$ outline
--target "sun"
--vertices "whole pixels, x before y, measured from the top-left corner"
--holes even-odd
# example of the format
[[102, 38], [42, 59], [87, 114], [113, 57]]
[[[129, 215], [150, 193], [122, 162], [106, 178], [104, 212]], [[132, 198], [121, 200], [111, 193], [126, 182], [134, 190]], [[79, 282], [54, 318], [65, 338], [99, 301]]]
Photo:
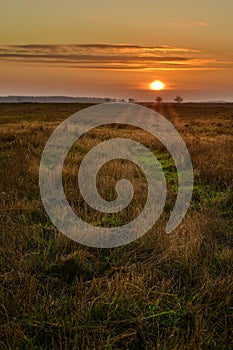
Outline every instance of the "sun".
[[156, 81], [153, 81], [150, 85], [151, 90], [159, 91], [164, 89], [165, 87], [165, 83], [163, 83], [163, 82], [159, 80], [154, 80]]

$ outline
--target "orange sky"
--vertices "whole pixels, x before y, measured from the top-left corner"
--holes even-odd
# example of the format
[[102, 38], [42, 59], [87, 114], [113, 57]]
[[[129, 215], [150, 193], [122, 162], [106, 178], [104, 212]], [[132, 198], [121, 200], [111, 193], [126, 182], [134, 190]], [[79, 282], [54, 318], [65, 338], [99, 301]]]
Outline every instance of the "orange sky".
[[158, 79], [166, 83], [166, 89], [158, 94], [169, 101], [181, 93], [185, 100], [233, 100], [233, 42], [232, 38], [233, 26], [232, 18], [233, 2], [226, 0], [221, 1], [221, 7], [209, 0], [195, 2], [186, 0], [156, 2], [152, 0], [146, 0], [142, 2], [114, 0], [104, 1], [88, 0], [84, 1], [70, 0], [0, 0], [0, 18], [1, 22], [0, 41], [0, 95], [58, 95], [115, 97], [124, 98], [132, 97], [143, 100], [155, 99], [157, 92], [149, 90], [149, 84], [154, 80]]

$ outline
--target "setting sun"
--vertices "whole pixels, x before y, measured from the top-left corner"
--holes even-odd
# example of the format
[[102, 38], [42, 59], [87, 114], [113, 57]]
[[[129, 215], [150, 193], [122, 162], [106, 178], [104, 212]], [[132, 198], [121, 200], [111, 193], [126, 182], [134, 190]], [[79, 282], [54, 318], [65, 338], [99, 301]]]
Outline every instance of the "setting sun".
[[155, 80], [157, 81], [153, 81], [150, 85], [151, 90], [157, 90], [155, 91], [163, 90], [165, 88], [165, 84], [159, 80]]

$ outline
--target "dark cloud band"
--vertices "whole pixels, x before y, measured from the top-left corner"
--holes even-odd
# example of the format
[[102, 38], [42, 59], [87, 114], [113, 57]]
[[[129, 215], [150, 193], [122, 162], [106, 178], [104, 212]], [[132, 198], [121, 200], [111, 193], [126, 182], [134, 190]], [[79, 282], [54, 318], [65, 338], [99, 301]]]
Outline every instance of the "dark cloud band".
[[[0, 60], [24, 62], [28, 64], [43, 64], [62, 65], [65, 67], [74, 67], [84, 69], [127, 69], [131, 70], [150, 69], [176, 69], [174, 68], [183, 69], [191, 68], [193, 69], [208, 68], [223, 69], [223, 63], [217, 59], [207, 54], [194, 49], [190, 49], [167, 46], [146, 46], [123, 44], [82, 44], [60, 45], [39, 45], [31, 44], [29, 45], [16, 45], [0, 46]], [[228, 67], [232, 67], [232, 59], [227, 62]], [[226, 69], [226, 61], [224, 67]]]

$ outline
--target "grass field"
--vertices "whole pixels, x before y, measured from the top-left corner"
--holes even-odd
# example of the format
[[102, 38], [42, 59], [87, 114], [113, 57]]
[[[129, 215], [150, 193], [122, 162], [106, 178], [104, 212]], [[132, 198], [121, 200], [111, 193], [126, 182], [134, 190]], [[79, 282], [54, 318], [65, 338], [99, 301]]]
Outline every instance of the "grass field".
[[56, 126], [63, 120], [86, 105], [65, 104], [0, 104], [0, 111], [0, 276], [0, 350], [63, 349], [106, 349], [162, 349], [166, 350], [187, 349], [233, 349], [233, 195], [233, 104], [169, 104], [147, 105], [157, 110], [172, 122], [185, 140], [193, 162], [195, 183], [191, 205], [186, 216], [179, 227], [170, 235], [165, 234], [165, 226], [175, 202], [177, 191], [177, 178], [174, 163], [164, 146], [150, 135], [139, 129], [118, 125], [105, 126], [90, 131], [72, 147], [66, 159], [63, 174], [64, 189], [71, 206], [83, 219], [95, 225], [111, 227], [129, 222], [139, 214], [145, 203], [147, 192], [146, 182], [140, 170], [130, 162], [117, 160], [108, 163], [102, 168], [97, 180], [100, 193], [107, 200], [115, 199], [114, 185], [123, 176], [130, 178], [136, 190], [132, 203], [117, 215], [101, 214], [88, 207], [81, 197], [77, 185], [77, 168], [87, 151], [103, 140], [115, 137], [128, 137], [142, 143], [158, 156], [166, 176], [168, 193], [164, 212], [153, 228], [140, 239], [128, 245], [110, 249], [95, 249], [80, 245], [70, 240], [55, 228], [48, 217], [41, 203], [38, 181], [38, 172], [41, 154], [48, 138]]

